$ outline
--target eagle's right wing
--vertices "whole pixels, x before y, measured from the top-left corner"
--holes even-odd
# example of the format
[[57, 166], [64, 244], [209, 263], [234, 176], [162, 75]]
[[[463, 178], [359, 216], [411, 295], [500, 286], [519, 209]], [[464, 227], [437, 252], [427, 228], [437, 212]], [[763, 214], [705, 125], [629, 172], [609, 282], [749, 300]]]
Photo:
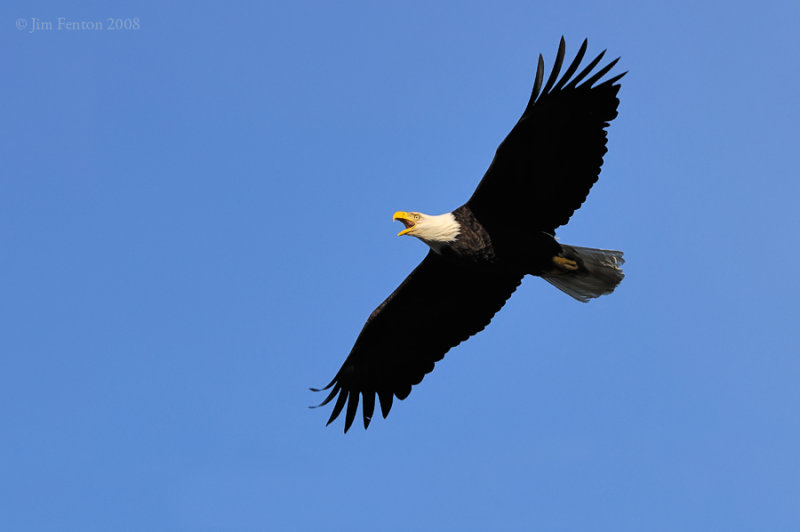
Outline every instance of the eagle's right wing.
[[363, 396], [363, 421], [366, 429], [371, 419], [377, 393], [384, 418], [388, 415], [394, 396], [402, 400], [409, 395], [412, 385], [418, 384], [448, 350], [484, 328], [521, 282], [522, 275], [496, 274], [457, 266], [430, 250], [428, 255], [391, 295], [370, 315], [352, 350], [334, 379], [325, 389], [333, 389], [320, 406], [327, 404], [338, 396], [328, 423], [336, 419], [347, 402], [345, 432], [349, 429], [357, 412], [359, 395]]

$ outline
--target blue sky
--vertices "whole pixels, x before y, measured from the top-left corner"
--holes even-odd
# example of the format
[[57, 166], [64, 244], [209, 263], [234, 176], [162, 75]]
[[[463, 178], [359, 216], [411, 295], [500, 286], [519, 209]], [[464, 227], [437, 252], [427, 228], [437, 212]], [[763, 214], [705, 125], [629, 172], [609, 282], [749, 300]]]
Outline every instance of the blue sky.
[[[134, 3], [9, 2], [0, 7], [2, 86], [0, 205], [0, 522], [4, 530], [800, 530], [800, 337], [797, 332], [798, 192], [797, 148], [800, 86], [797, 3], [626, 2], [360, 3]], [[590, 54], [606, 48], [626, 71], [603, 171], [587, 202], [558, 235], [567, 243], [625, 250], [627, 277], [616, 293], [583, 306], [534, 277], [526, 281], [486, 331], [452, 351], [389, 417], [343, 435], [341, 421], [325, 429], [328, 412], [305, 408], [321, 399], [307, 388], [327, 384], [344, 359], [367, 316], [427, 251], [417, 240], [395, 237], [394, 210], [446, 212], [466, 201], [527, 101], [539, 52], [550, 67], [562, 34], [570, 56], [588, 36]], [[70, 22], [138, 19], [138, 30], [58, 30], [58, 17]]]

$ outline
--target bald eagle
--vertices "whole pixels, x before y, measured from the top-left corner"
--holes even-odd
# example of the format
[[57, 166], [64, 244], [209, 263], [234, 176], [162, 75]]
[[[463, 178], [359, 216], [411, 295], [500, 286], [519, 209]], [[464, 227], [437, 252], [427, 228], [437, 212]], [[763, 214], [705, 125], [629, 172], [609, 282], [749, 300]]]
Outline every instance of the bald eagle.
[[527, 275], [539, 276], [582, 303], [613, 291], [622, 279], [623, 252], [564, 245], [555, 240], [555, 232], [581, 206], [599, 175], [606, 150], [607, 126], [617, 116], [619, 81], [626, 72], [600, 82], [619, 59], [595, 71], [606, 51], [602, 52], [575, 76], [587, 48], [586, 39], [563, 75], [559, 78], [566, 46], [562, 36], [553, 68], [544, 85], [544, 58], [539, 57], [532, 95], [520, 119], [498, 148], [492, 163], [469, 201], [451, 212], [439, 215], [399, 211], [392, 218], [405, 226], [399, 234], [415, 236], [431, 248], [425, 258], [387, 299], [370, 315], [351, 351], [333, 380], [323, 390], [332, 390], [319, 407], [336, 399], [328, 424], [337, 418], [347, 404], [344, 432], [351, 428], [362, 396], [363, 425], [367, 429], [373, 415], [376, 394], [384, 418], [388, 415], [395, 397], [403, 401], [447, 351], [485, 328]]

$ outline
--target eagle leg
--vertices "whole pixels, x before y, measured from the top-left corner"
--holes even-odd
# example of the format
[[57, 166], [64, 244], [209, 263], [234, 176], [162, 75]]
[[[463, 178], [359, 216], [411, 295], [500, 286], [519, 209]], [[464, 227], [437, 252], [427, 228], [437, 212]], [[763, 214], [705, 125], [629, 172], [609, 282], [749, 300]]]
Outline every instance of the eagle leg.
[[558, 267], [563, 270], [570, 271], [575, 271], [579, 269], [577, 262], [573, 260], [569, 259], [563, 257], [555, 256], [552, 260], [554, 264]]

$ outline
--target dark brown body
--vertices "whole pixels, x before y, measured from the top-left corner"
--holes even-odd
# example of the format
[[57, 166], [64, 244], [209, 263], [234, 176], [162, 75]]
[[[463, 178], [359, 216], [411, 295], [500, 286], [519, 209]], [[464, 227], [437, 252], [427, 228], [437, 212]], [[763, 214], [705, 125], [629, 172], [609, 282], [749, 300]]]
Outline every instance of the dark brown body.
[[507, 231], [492, 235], [475, 216], [466, 204], [452, 212], [462, 229], [456, 240], [441, 250], [442, 256], [453, 260], [462, 265], [470, 264], [495, 270], [522, 275], [541, 275], [554, 270], [553, 257], [562, 255], [563, 249], [553, 236], [541, 231], [533, 231], [527, 234], [511, 234]]

